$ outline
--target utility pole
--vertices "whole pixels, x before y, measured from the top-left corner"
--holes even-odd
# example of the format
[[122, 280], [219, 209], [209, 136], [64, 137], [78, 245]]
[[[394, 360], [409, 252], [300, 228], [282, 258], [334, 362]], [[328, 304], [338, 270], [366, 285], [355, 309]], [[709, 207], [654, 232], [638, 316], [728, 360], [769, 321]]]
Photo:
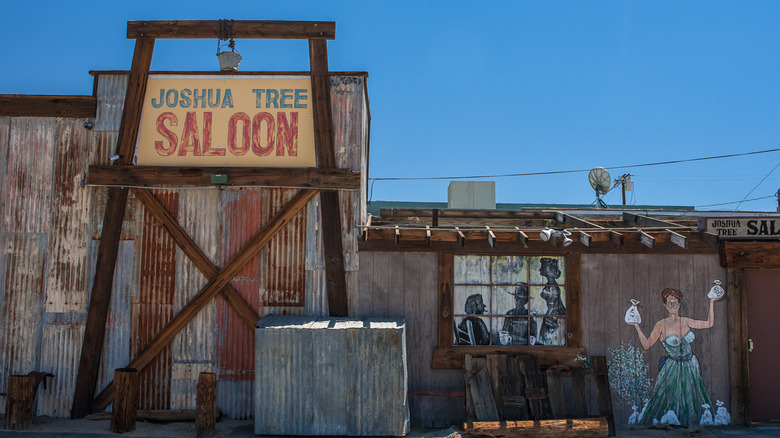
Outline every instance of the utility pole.
[[780, 189], [778, 189], [776, 193], [777, 200], [778, 204], [777, 211], [780, 211]]
[[[631, 180], [631, 174], [624, 174], [615, 180], [615, 183], [621, 183], [622, 199], [622, 205], [626, 206], [626, 191], [632, 191], [633, 182]], [[780, 211], [780, 199], [779, 204], [778, 211]], [[780, 193], [780, 188], [777, 192]]]

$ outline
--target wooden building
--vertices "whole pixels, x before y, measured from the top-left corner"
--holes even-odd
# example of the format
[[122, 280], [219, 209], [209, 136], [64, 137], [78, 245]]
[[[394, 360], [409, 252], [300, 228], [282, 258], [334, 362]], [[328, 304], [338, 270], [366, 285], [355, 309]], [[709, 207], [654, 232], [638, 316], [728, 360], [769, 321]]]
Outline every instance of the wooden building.
[[[316, 168], [153, 168], [133, 165], [132, 159], [155, 38], [217, 37], [218, 22], [129, 22], [127, 36], [138, 41], [131, 71], [96, 72], [93, 96], [0, 96], [0, 218], [0, 392], [4, 392], [8, 375], [39, 371], [55, 374], [54, 382], [38, 392], [36, 411], [39, 415], [78, 416], [106, 408], [112, 397], [112, 370], [129, 365], [141, 368], [141, 409], [193, 408], [199, 372], [217, 372], [218, 407], [231, 418], [246, 418], [253, 413], [254, 323], [264, 315], [401, 317], [405, 320], [410, 404], [413, 423], [434, 427], [462, 422], [464, 415], [463, 357], [494, 352], [535, 355], [542, 365], [583, 366], [592, 355], [614, 356], [639, 349], [639, 333], [623, 319], [632, 299], [639, 301], [644, 335], [666, 314], [660, 292], [669, 287], [683, 292], [681, 315], [697, 320], [708, 320], [708, 292], [716, 279], [722, 281], [727, 296], [714, 304], [712, 328], [696, 330], [693, 348], [710, 402], [723, 401], [735, 425], [777, 418], [777, 400], [761, 390], [777, 388], [773, 357], [752, 358], [760, 351], [780, 351], [770, 322], [778, 308], [776, 288], [780, 260], [774, 238], [774, 222], [755, 225], [762, 236], [717, 232], [693, 211], [527, 209], [387, 208], [373, 216], [367, 215], [366, 188], [370, 115], [365, 72], [328, 73], [324, 41], [335, 37], [334, 23], [235, 22], [236, 38], [309, 38], [312, 71], [280, 74], [311, 78], [315, 123]], [[663, 348], [655, 344], [642, 356], [654, 381]], [[627, 422], [633, 411], [617, 390], [613, 397], [617, 421]], [[755, 214], [773, 222], [777, 214]]]
[[[656, 322], [668, 316], [660, 293], [668, 287], [682, 291], [683, 299], [679, 315], [697, 320], [708, 320], [708, 293], [718, 279], [726, 291], [726, 297], [714, 303], [714, 323], [711, 329], [696, 329], [692, 348], [715, 416], [717, 400], [730, 412], [732, 425], [779, 418], [780, 406], [764, 394], [764, 388], [777, 388], [777, 378], [765, 367], [772, 359], [752, 360], [760, 342], [770, 355], [777, 351], [778, 341], [770, 335], [774, 325], [763, 322], [776, 310], [776, 281], [775, 242], [727, 240], [726, 232], [707, 227], [706, 218], [693, 211], [527, 208], [515, 210], [470, 210], [418, 208], [408, 203], [402, 208], [384, 208], [364, 226], [360, 246], [359, 294], [350, 301], [351, 312], [357, 315], [398, 315], [406, 317], [408, 331], [410, 404], [414, 421], [431, 425], [463, 418], [463, 354], [483, 355], [492, 352], [536, 354], [543, 366], [558, 364], [577, 366], [583, 356], [602, 355], [617, 366], [618, 355], [643, 351], [636, 329], [623, 321], [632, 299], [638, 300], [644, 334], [649, 335]], [[546, 313], [540, 286], [546, 284], [541, 259], [553, 259], [561, 271], [555, 279], [566, 309], [557, 312], [554, 337], [545, 341], [542, 332]], [[466, 299], [479, 292], [486, 308], [479, 314], [492, 336], [481, 344], [458, 333], [459, 325], [474, 316]], [[633, 412], [630, 400], [624, 400], [613, 382], [614, 421], [626, 423]], [[651, 384], [658, 378], [658, 360], [666, 354], [659, 343], [643, 353]], [[537, 334], [536, 340], [521, 339], [518, 346], [507, 334], [509, 314], [522, 323], [523, 329]], [[525, 312], [511, 311], [514, 292], [506, 287], [526, 283]], [[514, 264], [524, 273], [506, 280], [506, 266]], [[757, 218], [774, 221], [778, 214], [756, 213]], [[708, 213], [708, 217], [735, 219], [728, 214]], [[566, 231], [566, 236], [554, 232], [548, 240], [544, 230]], [[572, 239], [565, 247], [562, 239]]]

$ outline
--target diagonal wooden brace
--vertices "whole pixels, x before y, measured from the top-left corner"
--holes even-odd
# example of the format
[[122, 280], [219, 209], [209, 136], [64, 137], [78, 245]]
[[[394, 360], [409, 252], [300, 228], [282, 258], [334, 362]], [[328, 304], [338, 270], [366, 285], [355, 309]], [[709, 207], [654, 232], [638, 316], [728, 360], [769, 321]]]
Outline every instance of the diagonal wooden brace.
[[[317, 192], [316, 190], [303, 190], [287, 203], [283, 209], [266, 224], [244, 247], [241, 251], [237, 254], [198, 292], [136, 357], [126, 367], [141, 370], [153, 360], [175, 337], [213, 298], [219, 290], [223, 289], [236, 274], [304, 207]], [[98, 395], [93, 405], [96, 412], [104, 410], [113, 400], [114, 388], [112, 380]]]
[[[183, 251], [209, 281], [219, 273], [218, 268], [214, 265], [159, 200], [150, 190], [140, 189], [132, 189], [134, 193], [148, 211], [157, 219]], [[253, 329], [260, 316], [246, 302], [243, 297], [228, 283], [224, 288], [219, 291], [223, 297], [247, 326]]]

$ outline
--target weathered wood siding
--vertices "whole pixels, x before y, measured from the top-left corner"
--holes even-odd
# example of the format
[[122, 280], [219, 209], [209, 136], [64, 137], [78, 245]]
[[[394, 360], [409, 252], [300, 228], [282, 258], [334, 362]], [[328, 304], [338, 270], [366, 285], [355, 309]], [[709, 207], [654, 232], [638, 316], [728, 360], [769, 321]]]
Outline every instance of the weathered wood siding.
[[[581, 267], [582, 331], [583, 344], [589, 355], [603, 355], [612, 360], [609, 348], [619, 348], [622, 341], [638, 347], [639, 343], [635, 329], [623, 321], [632, 297], [641, 301], [642, 328], [647, 336], [657, 321], [668, 316], [659, 293], [669, 287], [681, 290], [685, 297], [679, 314], [697, 319], [706, 319], [708, 308], [707, 293], [714, 279], [726, 280], [725, 270], [720, 267], [717, 254], [696, 255], [583, 254]], [[463, 420], [463, 398], [418, 394], [422, 391], [438, 392], [463, 391], [463, 376], [459, 370], [431, 370], [432, 353], [437, 341], [437, 253], [360, 252], [359, 292], [350, 296], [351, 316], [400, 316], [406, 319], [411, 414], [413, 424], [436, 425]], [[707, 330], [695, 330], [693, 349], [700, 363], [704, 384], [713, 403], [717, 400], [725, 401], [729, 410], [729, 390], [726, 305], [721, 302], [715, 304], [715, 326]], [[643, 355], [650, 366], [649, 373], [654, 382], [658, 372], [658, 359], [665, 353], [659, 342]], [[632, 408], [623, 406], [614, 393], [612, 397], [617, 422], [626, 424]], [[598, 412], [594, 391], [591, 387], [591, 413]]]
[[438, 426], [463, 420], [464, 398], [452, 397], [446, 394], [455, 391], [463, 391], [463, 381], [462, 372], [455, 370], [431, 370], [432, 354], [437, 341], [437, 288], [438, 254], [430, 253], [360, 252], [359, 285], [357, 295], [350, 296], [350, 316], [404, 317], [406, 323], [408, 380], [410, 409], [412, 423], [425, 426]]
[[[708, 302], [707, 294], [715, 278], [726, 283], [726, 272], [719, 264], [718, 255], [694, 255], [584, 254], [582, 258], [582, 306], [583, 344], [590, 355], [605, 355], [610, 362], [613, 358], [608, 348], [620, 348], [621, 342], [641, 348], [635, 328], [625, 323], [624, 316], [632, 298], [640, 300], [641, 327], [648, 337], [656, 322], [668, 316], [661, 297], [661, 291], [665, 288], [679, 289], [684, 295], [679, 315], [701, 320], [707, 320]], [[693, 330], [696, 338], [693, 344], [693, 352], [698, 358], [705, 387], [714, 407], [715, 400], [725, 401], [727, 410], [731, 411], [728, 370], [727, 311], [725, 302], [716, 302], [715, 307], [715, 320], [713, 329]], [[666, 354], [659, 341], [643, 354], [649, 365], [649, 375], [654, 383], [658, 373], [658, 359]], [[615, 413], [615, 422], [626, 423], [632, 407], [623, 405], [613, 392], [612, 397]]]

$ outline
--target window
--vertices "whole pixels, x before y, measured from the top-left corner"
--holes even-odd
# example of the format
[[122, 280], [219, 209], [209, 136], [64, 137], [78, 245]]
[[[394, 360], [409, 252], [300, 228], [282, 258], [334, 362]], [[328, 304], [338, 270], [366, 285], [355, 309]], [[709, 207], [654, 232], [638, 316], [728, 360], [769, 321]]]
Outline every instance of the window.
[[565, 346], [567, 338], [566, 277], [565, 256], [502, 256], [459, 255], [454, 257], [453, 308], [454, 321], [453, 345], [538, 346]]

